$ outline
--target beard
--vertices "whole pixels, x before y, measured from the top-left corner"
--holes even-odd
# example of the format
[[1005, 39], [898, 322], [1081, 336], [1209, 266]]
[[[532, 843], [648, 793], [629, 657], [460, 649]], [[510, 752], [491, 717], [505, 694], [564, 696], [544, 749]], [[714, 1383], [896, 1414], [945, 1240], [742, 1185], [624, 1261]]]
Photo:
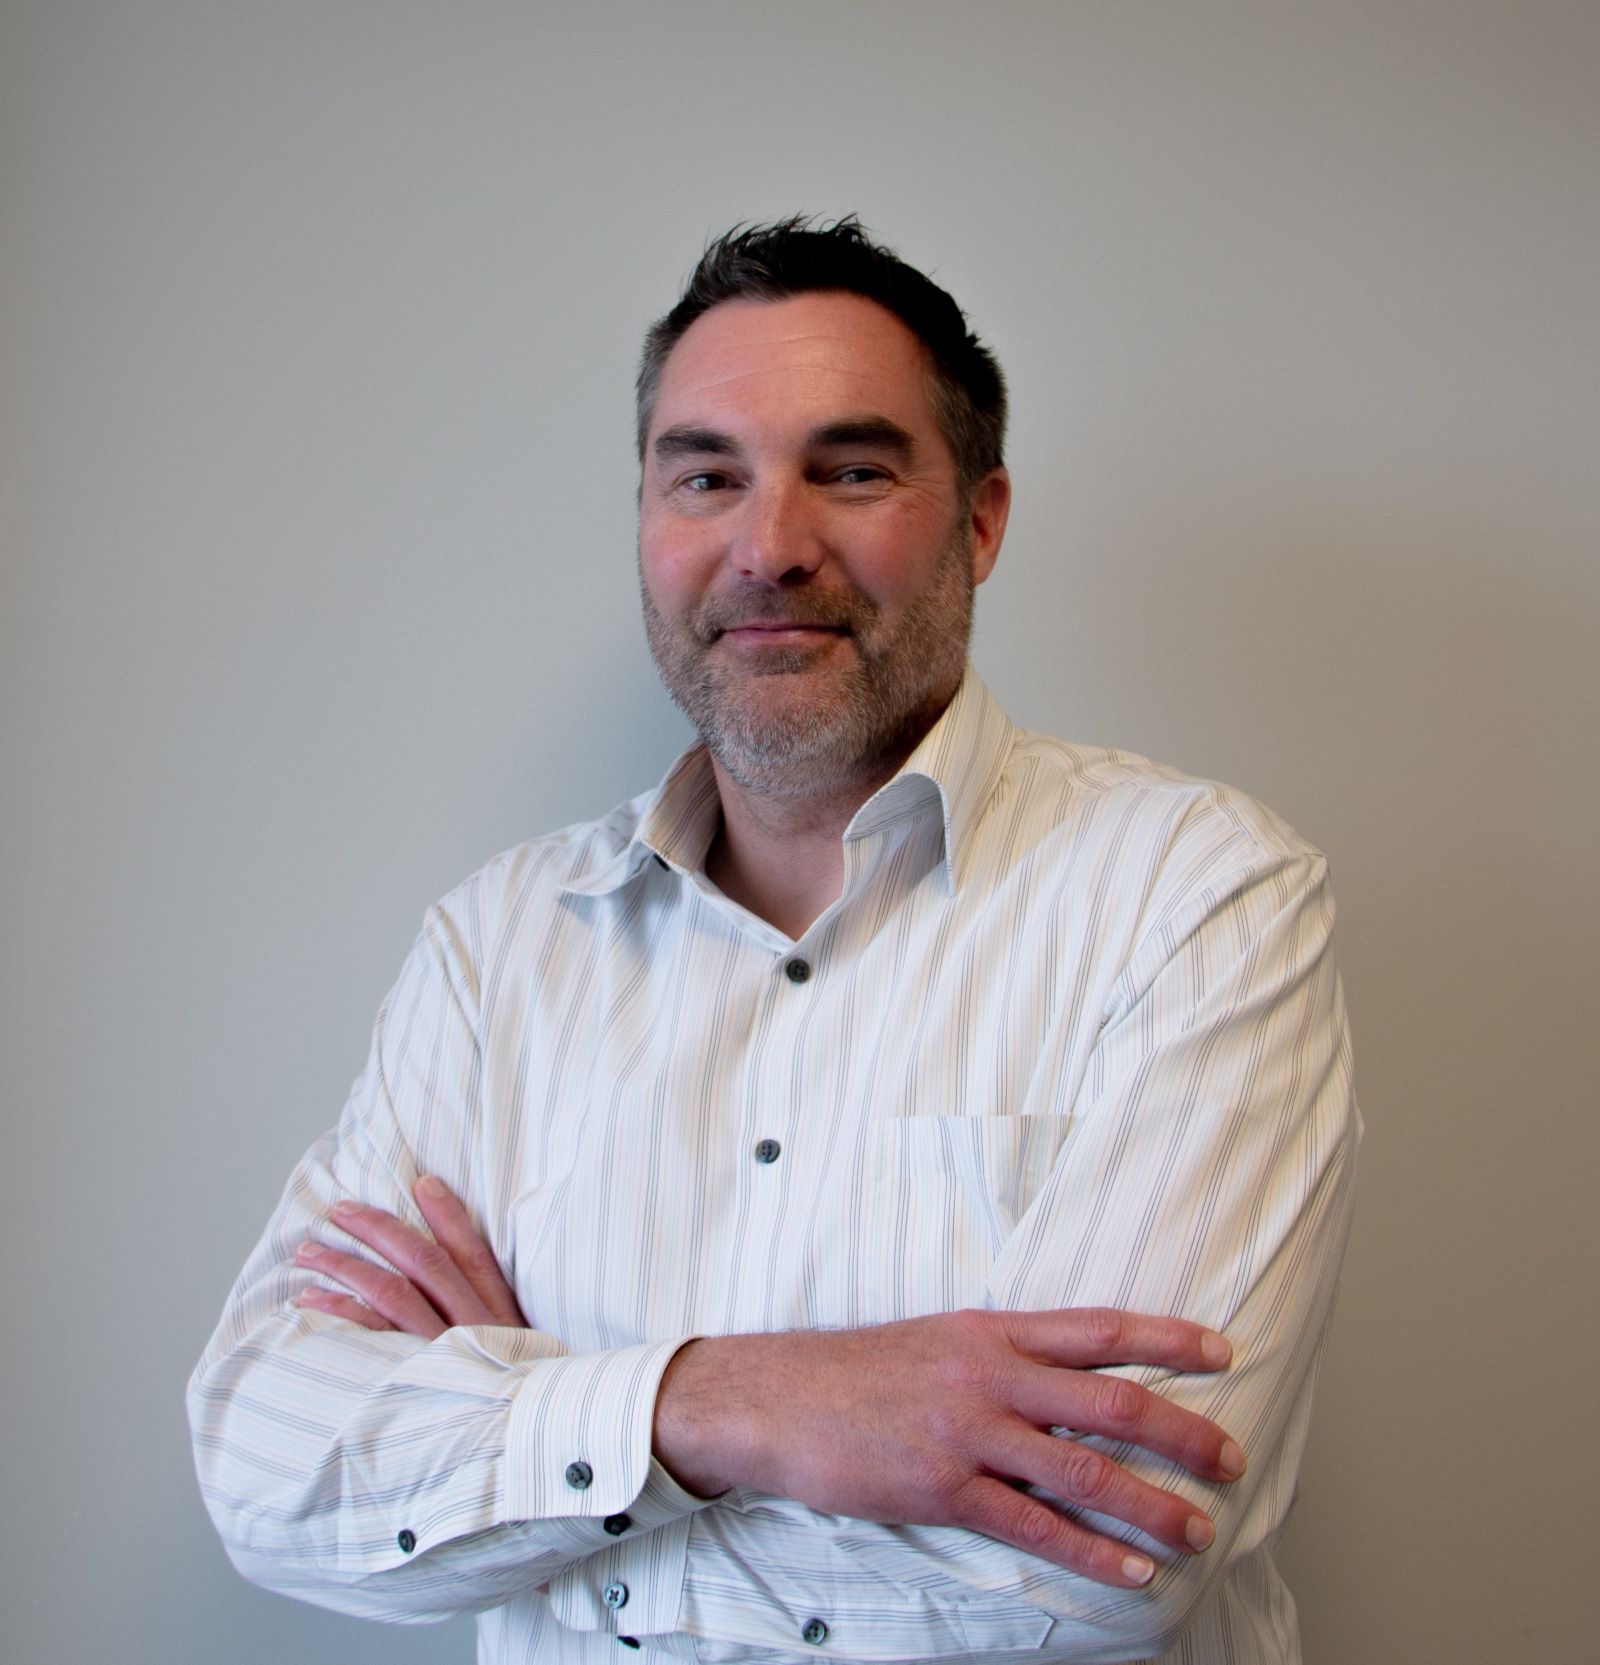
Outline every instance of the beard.
[[[884, 623], [880, 606], [858, 590], [786, 589], [749, 581], [709, 596], [673, 619], [661, 612], [640, 580], [649, 647], [666, 689], [729, 777], [746, 790], [766, 796], [811, 796], [842, 790], [868, 776], [886, 778], [908, 755], [952, 698], [963, 674], [971, 630], [973, 599], [970, 529], [962, 519], [942, 553], [930, 584], [912, 600], [896, 623]], [[761, 620], [827, 627], [846, 642], [843, 653], [832, 639], [791, 649], [764, 649], [755, 665], [715, 648], [725, 628]]]

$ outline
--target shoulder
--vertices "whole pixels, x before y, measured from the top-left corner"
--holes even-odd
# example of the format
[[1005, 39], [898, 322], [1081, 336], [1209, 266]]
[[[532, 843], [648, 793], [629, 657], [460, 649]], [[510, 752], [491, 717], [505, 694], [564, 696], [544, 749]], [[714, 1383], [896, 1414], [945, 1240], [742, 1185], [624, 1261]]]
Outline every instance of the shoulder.
[[1320, 854], [1281, 816], [1246, 792], [1129, 751], [1071, 741], [1018, 728], [1001, 788], [1039, 800], [1041, 808], [1066, 820], [1115, 818], [1138, 828], [1154, 826], [1181, 828], [1265, 857]]
[[620, 804], [598, 819], [573, 823], [499, 852], [428, 908], [419, 939], [462, 969], [481, 966], [493, 955], [495, 944], [531, 928], [537, 930], [579, 891], [599, 889], [610, 876], [620, 873], [635, 851], [634, 836], [655, 794], [647, 792]]
[[1131, 752], [1018, 729], [986, 820], [1015, 827], [1035, 858], [1052, 859], [1081, 879], [1106, 883], [1149, 902], [1226, 891], [1270, 873], [1298, 874], [1302, 883], [1316, 883], [1327, 867], [1323, 855], [1285, 819], [1249, 793]]

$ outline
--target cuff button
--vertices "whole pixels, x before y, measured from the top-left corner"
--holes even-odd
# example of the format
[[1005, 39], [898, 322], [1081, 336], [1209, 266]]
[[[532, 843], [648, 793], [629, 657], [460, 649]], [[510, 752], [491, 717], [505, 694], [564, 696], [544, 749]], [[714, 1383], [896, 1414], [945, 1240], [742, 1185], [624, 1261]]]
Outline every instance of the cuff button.
[[630, 1516], [625, 1513], [617, 1513], [605, 1517], [602, 1524], [605, 1532], [614, 1537], [620, 1536], [627, 1532], [633, 1524]]
[[807, 1643], [813, 1645], [820, 1645], [826, 1640], [829, 1634], [829, 1628], [826, 1623], [819, 1618], [811, 1618], [803, 1627], [801, 1633], [802, 1639]]
[[409, 1555], [415, 1550], [417, 1540], [414, 1532], [409, 1529], [402, 1529], [397, 1536], [398, 1546], [402, 1552]]
[[574, 1461], [565, 1468], [565, 1479], [568, 1486], [576, 1490], [585, 1490], [592, 1484], [593, 1474], [591, 1466], [584, 1461]]

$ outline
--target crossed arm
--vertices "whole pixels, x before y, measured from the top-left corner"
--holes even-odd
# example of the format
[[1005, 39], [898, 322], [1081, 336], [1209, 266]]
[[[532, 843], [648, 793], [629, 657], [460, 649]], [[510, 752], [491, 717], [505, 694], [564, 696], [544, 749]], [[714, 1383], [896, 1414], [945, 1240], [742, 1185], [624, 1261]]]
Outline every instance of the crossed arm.
[[[1052, 1438], [1045, 1430], [1059, 1425], [1132, 1443], [1173, 1460], [1201, 1479], [1225, 1484], [1244, 1472], [1245, 1454], [1217, 1425], [1097, 1366], [1143, 1364], [1194, 1372], [1224, 1369], [1232, 1354], [1225, 1338], [1196, 1324], [1099, 1308], [1033, 1313], [963, 1311], [855, 1330], [729, 1336], [691, 1340], [675, 1354], [661, 1381], [654, 1414], [654, 1454], [678, 1482], [703, 1497], [743, 1486], [861, 1520], [967, 1528], [1109, 1585], [1128, 1588], [1150, 1581], [1153, 1561], [1017, 1488], [1037, 1485], [1061, 1501], [1134, 1526], [1175, 1552], [1207, 1550], [1216, 1534], [1209, 1516], [1186, 1498], [1149, 1484], [1089, 1445]], [[377, 1209], [349, 1202], [331, 1210], [336, 1225], [386, 1258], [396, 1271], [308, 1240], [296, 1253], [299, 1264], [346, 1287], [349, 1295], [313, 1285], [299, 1302], [374, 1330], [393, 1329], [431, 1340], [456, 1325], [527, 1326], [516, 1298], [460, 1202], [437, 1177], [418, 1181], [413, 1194], [432, 1237]]]
[[[1168, 1648], [1283, 1524], [1348, 1217], [1357, 1124], [1320, 872], [1301, 862], [1273, 866], [1172, 920], [1134, 965], [1071, 1102], [1074, 1132], [1055, 1169], [992, 1263], [984, 1309], [859, 1330], [680, 1340], [572, 1356], [548, 1329], [529, 1329], [465, 1212], [418, 1173], [471, 1174], [455, 1125], [430, 1116], [439, 1068], [473, 1069], [471, 1027], [419, 1022], [448, 966], [448, 941], [426, 941], [395, 993], [352, 1119], [302, 1164], [195, 1379], [190, 1400], [206, 1496], [240, 1568], [269, 1585], [372, 1616], [422, 1618], [495, 1603], [551, 1580], [551, 1600], [584, 1596], [564, 1574], [608, 1546], [601, 1517], [626, 1508], [639, 1536], [660, 1526], [680, 1560], [654, 1609], [655, 1629], [673, 1629], [679, 1583], [737, 1602], [745, 1566], [840, 1566], [973, 1624], [975, 1609], [1036, 1613], [1057, 1657], [1120, 1659]], [[757, 1602], [701, 1617], [719, 1642], [783, 1647]], [[328, 1219], [400, 1268], [396, 1274], [330, 1248], [318, 1262], [295, 1252]], [[1185, 1314], [1232, 1338], [1238, 1357], [1220, 1374], [1201, 1323], [1132, 1318], [1123, 1309]], [[907, 1632], [908, 1658], [976, 1651], [969, 1629], [928, 1645]], [[596, 1482], [580, 1499], [562, 1480], [563, 1466], [593, 1456]], [[313, 1294], [294, 1309], [308, 1270], [369, 1298]], [[380, 1235], [385, 1216], [430, 1226], [405, 1246]], [[1250, 1475], [1228, 1487], [1238, 1459], [1213, 1416], [1251, 1453]], [[687, 1517], [731, 1483], [733, 1494], [697, 1516], [686, 1574]], [[1076, 1521], [1016, 1483], [1087, 1511]], [[638, 1585], [629, 1613], [652, 1630]]]

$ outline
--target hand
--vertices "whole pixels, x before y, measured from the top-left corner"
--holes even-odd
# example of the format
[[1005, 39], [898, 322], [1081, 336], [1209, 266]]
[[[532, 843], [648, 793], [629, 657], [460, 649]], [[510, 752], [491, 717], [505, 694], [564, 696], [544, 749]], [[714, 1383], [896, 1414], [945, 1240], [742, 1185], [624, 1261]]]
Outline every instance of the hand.
[[[1005, 1542], [1103, 1583], [1138, 1587], [1154, 1575], [1151, 1560], [1017, 1489], [1031, 1483], [1069, 1504], [1125, 1521], [1182, 1554], [1199, 1552], [1213, 1541], [1211, 1520], [1188, 1500], [1145, 1483], [1091, 1447], [1041, 1432], [1053, 1426], [1109, 1436], [1172, 1458], [1203, 1479], [1228, 1482], [1244, 1472], [1244, 1455], [1218, 1426], [1129, 1381], [1095, 1373], [1100, 1366], [1144, 1363], [1203, 1373], [1225, 1368], [1232, 1356], [1226, 1339], [1188, 1321], [1138, 1316], [1110, 1309], [1071, 1309], [1038, 1313], [962, 1311], [850, 1331], [808, 1331], [700, 1339], [678, 1350], [662, 1380], [655, 1413], [654, 1453], [684, 1486], [707, 1497], [741, 1484], [859, 1519], [963, 1527]], [[302, 1244], [296, 1262], [354, 1290], [363, 1300], [312, 1287], [300, 1303], [375, 1329], [396, 1329], [431, 1339], [454, 1323], [527, 1324], [489, 1248], [444, 1182], [424, 1177], [413, 1194], [434, 1235], [430, 1239], [382, 1210], [350, 1202], [329, 1211], [343, 1229], [390, 1260], [399, 1273], [315, 1243]]]
[[295, 1263], [348, 1288], [354, 1297], [314, 1286], [301, 1293], [299, 1304], [377, 1330], [398, 1330], [431, 1340], [456, 1324], [530, 1327], [488, 1244], [474, 1227], [463, 1205], [440, 1179], [426, 1175], [413, 1186], [413, 1196], [433, 1235], [429, 1237], [380, 1209], [352, 1201], [334, 1204], [329, 1215], [341, 1228], [388, 1259], [398, 1271], [391, 1271], [363, 1258], [312, 1242], [301, 1244]]
[[1227, 1482], [1244, 1472], [1244, 1454], [1218, 1426], [1125, 1379], [1096, 1373], [1095, 1366], [1144, 1363], [1206, 1373], [1226, 1367], [1232, 1351], [1224, 1338], [1195, 1324], [1101, 1308], [1043, 1312], [963, 1311], [861, 1329], [706, 1338], [680, 1348], [664, 1376], [656, 1407], [655, 1454], [683, 1485], [705, 1497], [742, 1484], [829, 1512], [874, 1521], [956, 1526], [982, 1533], [1106, 1584], [1138, 1587], [1154, 1575], [1150, 1559], [1018, 1489], [1020, 1483], [1041, 1487], [1063, 1503], [1108, 1515], [1187, 1555], [1210, 1546], [1213, 1523], [1187, 1499], [1148, 1484], [1088, 1445], [1044, 1432], [1053, 1426], [1109, 1436], [1171, 1458], [1204, 1479]]

